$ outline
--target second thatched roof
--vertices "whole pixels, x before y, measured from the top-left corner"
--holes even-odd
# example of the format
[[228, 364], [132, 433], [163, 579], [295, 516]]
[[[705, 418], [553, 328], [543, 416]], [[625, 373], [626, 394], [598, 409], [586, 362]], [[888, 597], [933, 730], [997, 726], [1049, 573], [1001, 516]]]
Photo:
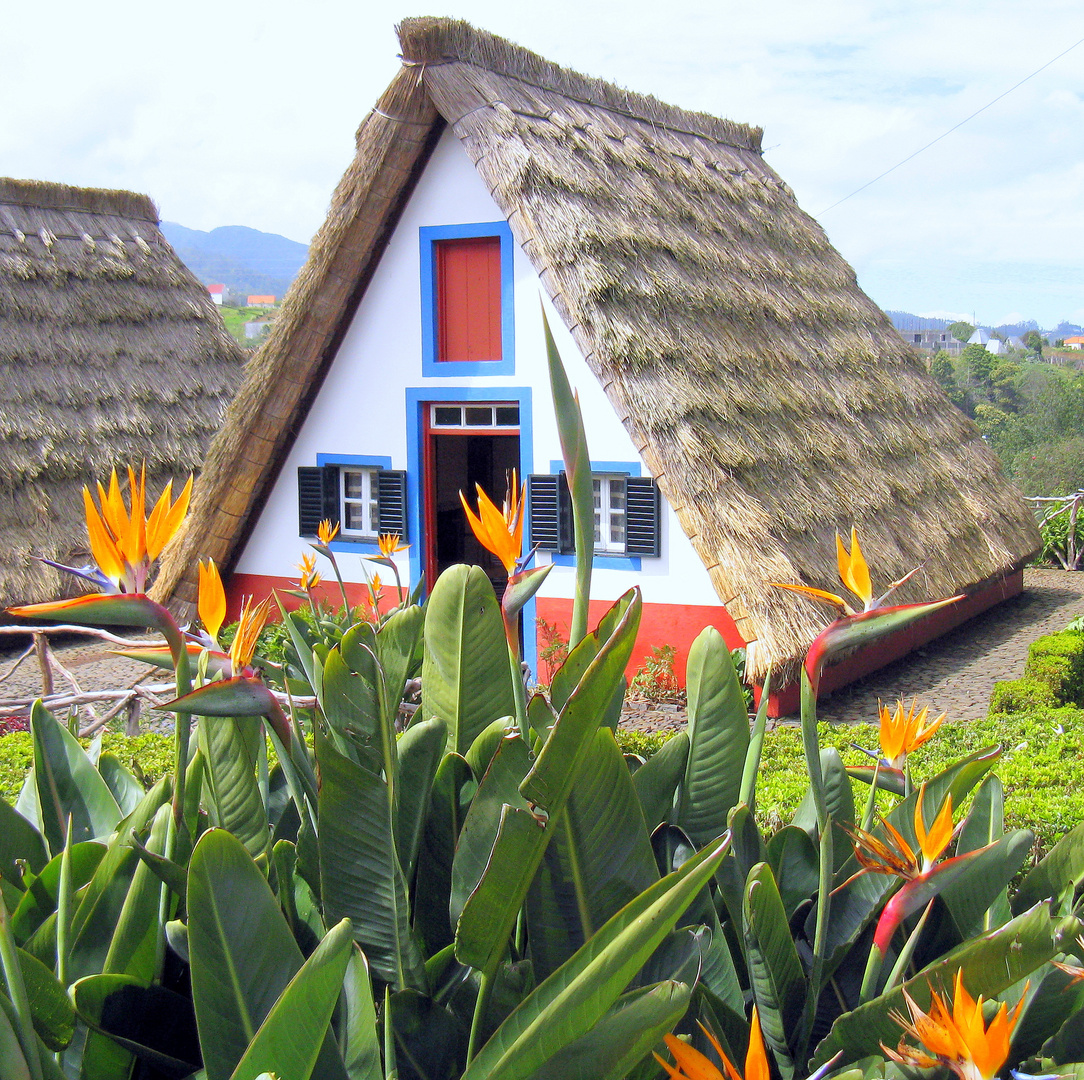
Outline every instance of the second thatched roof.
[[85, 562], [87, 552], [81, 486], [107, 477], [112, 466], [146, 463], [149, 489], [156, 494], [170, 477], [182, 481], [197, 468], [242, 377], [243, 352], [227, 333], [206, 290], [177, 258], [159, 230], [157, 212], [149, 197], [131, 193], [0, 178], [0, 505], [0, 604], [35, 602], [59, 596], [70, 580], [31, 558], [33, 554], [61, 561]]
[[717, 593], [750, 641], [753, 672], [795, 661], [830, 617], [823, 607], [768, 582], [802, 582], [837, 590], [834, 537], [856, 525], [878, 585], [924, 565], [900, 595], [902, 601], [948, 595], [1008, 572], [1038, 547], [1034, 520], [971, 422], [948, 401], [886, 317], [858, 287], [855, 274], [761, 156], [760, 130], [679, 109], [558, 67], [519, 47], [454, 20], [410, 19], [399, 28], [404, 66], [358, 131], [358, 153], [335, 193], [327, 222], [211, 453], [187, 539], [164, 570], [163, 588], [191, 601], [194, 556], [210, 553], [227, 566], [237, 556], [436, 139], [449, 126], [470, 156], [711, 575]]

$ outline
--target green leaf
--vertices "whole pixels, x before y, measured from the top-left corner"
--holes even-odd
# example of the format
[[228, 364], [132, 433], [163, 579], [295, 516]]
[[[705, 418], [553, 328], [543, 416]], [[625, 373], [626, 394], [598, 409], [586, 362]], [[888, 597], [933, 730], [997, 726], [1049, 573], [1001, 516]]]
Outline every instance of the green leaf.
[[15, 859], [25, 860], [33, 874], [40, 873], [49, 860], [44, 839], [32, 824], [0, 797], [0, 878], [13, 883], [19, 881], [21, 874], [16, 870]]
[[59, 982], [51, 969], [26, 951], [18, 949], [17, 954], [30, 1007], [34, 1029], [47, 1048], [54, 1051], [63, 1050], [72, 1042], [75, 1026], [75, 1016], [65, 988]]
[[709, 626], [700, 633], [690, 648], [687, 671], [689, 753], [675, 821], [697, 845], [706, 843], [725, 830], [729, 811], [738, 801], [749, 742], [749, 723], [744, 696], [729, 650], [718, 630]]
[[743, 894], [743, 931], [746, 948], [746, 957], [754, 998], [758, 1006], [761, 1026], [765, 1041], [773, 1051], [782, 1076], [789, 1077], [794, 1074], [793, 1048], [796, 1044], [806, 993], [805, 975], [793, 941], [780, 895], [769, 865], [761, 862], [750, 871]]
[[1042, 975], [1030, 995], [1012, 1035], [1010, 1057], [1011, 1061], [1018, 1062], [1037, 1054], [1059, 1061], [1074, 1061], [1084, 1058], [1084, 1013], [1079, 1010], [1084, 1001], [1084, 984], [1074, 976], [1051, 965]]
[[594, 499], [591, 463], [583, 419], [578, 400], [570, 385], [543, 306], [542, 313], [553, 406], [572, 501], [576, 568], [576, 583], [570, 639], [573, 648], [586, 635], [594, 548]]
[[330, 930], [318, 947], [293, 978], [269, 1012], [233, 1073], [230, 1080], [254, 1080], [265, 1071], [273, 1071], [292, 1080], [309, 1080], [319, 1056], [343, 982], [353, 945], [349, 921], [344, 919]]
[[95, 768], [78, 742], [44, 707], [39, 700], [31, 708], [31, 727], [34, 749], [34, 770], [38, 799], [42, 815], [43, 833], [51, 851], [58, 852], [64, 847], [69, 814], [73, 820], [73, 837], [76, 842], [104, 837], [113, 831], [122, 816], [121, 810], [100, 773]]
[[930, 1009], [930, 984], [949, 993], [957, 970], [962, 970], [964, 982], [972, 996], [992, 999], [1028, 976], [1061, 950], [1082, 929], [1079, 921], [1073, 918], [1054, 920], [1045, 905], [1038, 905], [991, 933], [964, 943], [925, 968], [907, 982], [839, 1017], [817, 1048], [810, 1067], [817, 1068], [841, 1051], [840, 1067], [879, 1052], [881, 1042], [892, 1045], [899, 1041], [900, 1025], [891, 1017], [893, 1012], [907, 1013], [903, 992], [907, 991], [923, 1011]]
[[493, 720], [515, 713], [506, 639], [500, 612], [491, 583], [479, 566], [454, 565], [443, 572], [435, 583], [425, 609], [421, 712], [424, 719], [439, 717], [448, 725], [448, 749], [464, 755], [474, 740]]
[[[383, 672], [384, 709], [389, 723], [394, 725], [413, 660], [424, 625], [425, 615], [424, 610], [416, 605], [395, 611], [380, 628], [376, 635], [376, 655]], [[432, 718], [424, 714], [420, 719], [427, 721]]]
[[556, 1054], [531, 1076], [531, 1080], [622, 1080], [630, 1069], [655, 1047], [684, 1014], [691, 996], [691, 988], [683, 982], [666, 981], [634, 991], [621, 997], [588, 1033], [567, 1046]]
[[360, 624], [347, 632], [340, 646], [331, 650], [323, 666], [320, 701], [323, 712], [332, 730], [340, 735], [353, 750], [355, 759], [371, 771], [380, 772], [383, 762], [378, 675], [373, 654], [364, 643], [365, 635], [371, 636], [371, 626]]
[[[833, 867], [838, 872], [853, 856], [853, 846], [846, 829], [855, 825], [853, 793], [850, 778], [835, 747], [820, 749], [819, 760], [826, 809], [833, 822]], [[791, 823], [806, 830], [814, 844], [818, 842], [819, 831], [813, 791], [809, 788]]]
[[550, 688], [549, 700], [557, 713], [564, 707], [603, 645], [610, 639], [634, 598], [630, 590], [624, 594], [606, 611], [593, 633], [585, 636], [571, 648], [566, 659], [554, 673]]
[[[391, 1079], [400, 1075], [431, 1080], [443, 1080], [457, 1076], [466, 1052], [467, 1032], [451, 1010], [439, 1002], [414, 990], [409, 989], [391, 995], [385, 1005], [385, 1016], [390, 1016], [390, 1023], [386, 1025], [393, 1037], [394, 1050], [385, 1057], [392, 1059], [388, 1074]], [[396, 1061], [404, 1063], [401, 1073], [395, 1070]]]
[[683, 730], [671, 738], [632, 775], [633, 785], [640, 803], [647, 828], [651, 833], [660, 824], [668, 819], [673, 808], [675, 793], [684, 775], [689, 752], [689, 737]]
[[[12, 931], [16, 940], [21, 943], [27, 940], [57, 907], [58, 899], [62, 856], [62, 852], [49, 862], [32, 882], [23, 895], [11, 916]], [[85, 842], [73, 846], [71, 850], [71, 868], [73, 893], [80, 889], [92, 879], [99, 864], [107, 852], [106, 846], [98, 842]]]
[[[975, 849], [978, 853], [967, 872], [940, 890], [940, 896], [949, 909], [961, 940], [966, 940], [991, 928], [984, 925], [987, 910], [1001, 897], [1027, 858], [1034, 841], [1034, 834], [1029, 830], [1015, 830], [987, 847]], [[1008, 919], [1003, 919], [995, 925], [1001, 925]]]
[[16, 1030], [8, 1011], [12, 1006], [0, 993], [0, 1059], [12, 1080], [34, 1080]]
[[1064, 909], [1071, 899], [1076, 888], [1084, 879], [1084, 822], [1080, 822], [1064, 835], [1035, 867], [1027, 874], [1012, 900], [1012, 911], [1016, 915], [1044, 899], [1053, 899], [1056, 909]]
[[461, 1080], [523, 1080], [565, 1047], [588, 1032], [609, 1009], [660, 942], [671, 931], [686, 908], [715, 872], [726, 851], [726, 841], [711, 849], [706, 849], [686, 862], [682, 868], [653, 885], [606, 923], [570, 960], [532, 992], [508, 1018], [468, 1066]]
[[396, 852], [391, 808], [385, 781], [339, 753], [318, 730], [317, 756], [321, 777], [318, 805], [318, 830], [321, 894], [326, 922], [351, 918], [355, 940], [362, 946], [374, 970], [386, 981], [398, 987], [424, 985], [423, 959], [411, 929], [407, 888]]
[[211, 829], [199, 839], [191, 857], [188, 888], [189, 913], [188, 936], [193, 1001], [208, 1080], [228, 1080], [272, 1007], [304, 961], [268, 883], [240, 842], [222, 829]]
[[471, 803], [455, 848], [451, 877], [450, 914], [453, 924], [457, 923], [468, 899], [478, 886], [491, 860], [503, 810], [506, 805], [527, 811], [529, 805], [519, 792], [519, 787], [531, 764], [529, 753], [521, 737], [517, 733], [502, 739]]
[[[159, 976], [156, 959], [159, 952], [159, 937], [164, 931], [159, 925], [159, 909], [163, 886], [160, 880], [146, 864], [142, 862], [136, 867], [113, 934], [103, 968], [103, 973], [127, 974], [149, 983]], [[170, 805], [162, 805], [156, 814], [147, 846], [150, 851], [159, 855], [165, 852], [172, 811]]]
[[343, 982], [343, 999], [345, 1011], [341, 1035], [343, 1058], [349, 1080], [384, 1080], [377, 1026], [375, 1006], [367, 961], [362, 951], [356, 948], [350, 955]]
[[398, 741], [398, 783], [396, 787], [397, 804], [395, 815], [396, 848], [406, 881], [412, 880], [422, 833], [429, 805], [431, 788], [442, 757], [447, 737], [446, 725], [437, 717], [410, 726]]
[[146, 793], [144, 788], [128, 768], [124, 766], [116, 755], [108, 751], [99, 755], [97, 767], [124, 815], [128, 815], [136, 810]]
[[265, 852], [270, 836], [266, 813], [255, 770], [259, 746], [264, 738], [261, 721], [255, 717], [202, 718], [197, 727], [198, 745], [204, 756], [205, 777], [213, 808], [213, 821], [239, 839], [253, 857]]
[[190, 998], [160, 986], [146, 986], [139, 980], [130, 976], [113, 974], [88, 976], [78, 981], [71, 989], [72, 1000], [79, 1017], [95, 1031], [107, 1037], [136, 1057], [173, 1076], [183, 1077], [199, 1069], [198, 1041], [195, 1016]]
[[805, 830], [789, 824], [772, 836], [767, 845], [767, 854], [788, 919], [792, 916], [799, 906], [817, 892], [819, 883], [819, 856], [817, 848]]

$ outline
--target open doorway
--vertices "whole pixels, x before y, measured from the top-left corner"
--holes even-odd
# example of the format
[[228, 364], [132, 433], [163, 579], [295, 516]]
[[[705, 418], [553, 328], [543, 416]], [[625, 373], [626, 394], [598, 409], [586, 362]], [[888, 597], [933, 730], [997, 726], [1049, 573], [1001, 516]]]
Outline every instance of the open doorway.
[[476, 485], [480, 485], [499, 507], [515, 470], [519, 471], [520, 455], [519, 405], [515, 402], [471, 403], [433, 403], [425, 406], [425, 497], [424, 562], [427, 582], [433, 582], [446, 567], [461, 562], [481, 566], [501, 596], [507, 576], [501, 563], [475, 539], [460, 503], [460, 490], [466, 495], [473, 509], [476, 504]]

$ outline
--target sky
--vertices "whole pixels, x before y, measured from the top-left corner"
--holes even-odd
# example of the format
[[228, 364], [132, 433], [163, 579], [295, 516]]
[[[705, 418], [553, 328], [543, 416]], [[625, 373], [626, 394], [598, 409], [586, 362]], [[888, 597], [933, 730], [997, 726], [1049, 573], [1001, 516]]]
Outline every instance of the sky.
[[1075, 48], [945, 138], [856, 195], [845, 197], [935, 139], [1084, 38], [1084, 9], [1074, 0], [909, 0], [905, 3], [850, 0], [714, 0], [555, 0], [527, 5], [516, 0], [458, 0], [436, 11], [382, 0], [274, 0], [173, 5], [115, 0], [18, 4], [8, 0], [0, 72], [0, 174], [146, 192], [157, 201], [162, 218], [199, 229], [241, 224], [307, 243], [324, 218], [331, 192], [352, 157], [354, 130], [399, 67], [394, 24], [405, 15], [440, 14], [466, 19], [562, 64], [678, 105], [764, 127], [765, 157], [856, 270], [861, 285], [882, 308], [967, 318], [990, 326], [1033, 317], [1046, 329], [1062, 319], [1084, 324], [1084, 43]]

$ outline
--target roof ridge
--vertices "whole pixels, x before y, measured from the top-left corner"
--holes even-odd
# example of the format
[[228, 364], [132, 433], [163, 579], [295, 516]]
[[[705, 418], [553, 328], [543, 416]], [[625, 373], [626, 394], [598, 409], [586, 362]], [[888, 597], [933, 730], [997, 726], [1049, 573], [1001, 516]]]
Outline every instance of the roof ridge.
[[668, 105], [652, 96], [630, 91], [604, 80], [587, 76], [549, 61], [538, 54], [491, 33], [477, 29], [465, 21], [436, 17], [405, 18], [396, 28], [405, 65], [436, 65], [459, 61], [557, 93], [586, 105], [599, 107], [654, 125], [761, 153], [762, 128]]
[[159, 219], [157, 208], [149, 196], [125, 190], [76, 187], [60, 183], [0, 177], [0, 204], [45, 208], [63, 211], [115, 215], [127, 218], [139, 218], [157, 226]]

